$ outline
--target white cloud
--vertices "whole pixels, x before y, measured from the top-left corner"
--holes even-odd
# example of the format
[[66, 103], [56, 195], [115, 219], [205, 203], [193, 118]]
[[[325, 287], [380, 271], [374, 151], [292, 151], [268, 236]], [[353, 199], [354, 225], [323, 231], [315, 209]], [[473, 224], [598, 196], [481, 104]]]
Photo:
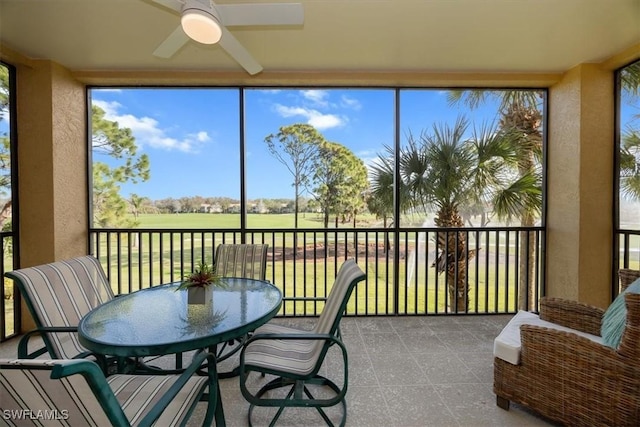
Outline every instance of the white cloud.
[[202, 142], [206, 142], [211, 140], [211, 139], [207, 133], [208, 132], [202, 131], [200, 131], [195, 135], [198, 141]]
[[308, 123], [316, 128], [320, 130], [328, 129], [342, 126], [344, 123], [343, 119], [335, 115], [329, 114], [327, 115], [322, 114], [310, 117]]
[[113, 117], [117, 116], [117, 111], [121, 106], [121, 104], [115, 101], [107, 102], [108, 101], [96, 100], [92, 100], [92, 104], [102, 109], [105, 113], [105, 118], [108, 120], [114, 120]]
[[122, 93], [122, 89], [118, 88], [96, 88], [92, 89], [92, 92], [97, 93], [101, 92], [104, 93], [108, 93], [106, 92], [113, 93]]
[[176, 150], [184, 152], [197, 152], [200, 145], [210, 140], [209, 135], [204, 130], [194, 134], [190, 134], [181, 139], [174, 138], [167, 135], [165, 130], [161, 128], [157, 120], [149, 117], [139, 117], [129, 114], [120, 114], [119, 109], [123, 106], [115, 101], [109, 102], [98, 100], [93, 100], [93, 104], [99, 107], [105, 111], [105, 119], [118, 122], [120, 126], [130, 128], [140, 148], [145, 146], [169, 151]]
[[319, 130], [323, 130], [343, 126], [346, 122], [345, 118], [332, 114], [324, 114], [316, 110], [300, 107], [288, 107], [280, 104], [275, 104], [275, 110], [283, 117], [290, 117], [301, 116], [307, 119], [307, 124], [311, 125]]
[[322, 90], [302, 90], [301, 93], [305, 99], [312, 101], [316, 105], [324, 107], [328, 106], [328, 102], [326, 99], [329, 95], [328, 91]]
[[380, 162], [378, 153], [374, 150], [361, 150], [355, 155], [362, 160], [366, 167], [370, 170], [374, 166]]
[[344, 94], [341, 98], [341, 105], [344, 107], [350, 108], [354, 110], [360, 110], [362, 106], [360, 102], [357, 99], [351, 98], [345, 95]]

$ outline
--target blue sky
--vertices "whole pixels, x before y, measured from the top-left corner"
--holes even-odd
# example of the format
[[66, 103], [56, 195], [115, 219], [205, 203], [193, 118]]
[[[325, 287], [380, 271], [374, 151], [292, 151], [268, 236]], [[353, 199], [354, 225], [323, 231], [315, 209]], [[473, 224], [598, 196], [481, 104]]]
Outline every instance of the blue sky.
[[[128, 197], [132, 192], [155, 200], [168, 197], [178, 198], [184, 196], [226, 196], [239, 199], [240, 151], [240, 125], [238, 89], [147, 89], [128, 88], [124, 89], [93, 89], [92, 102], [106, 111], [106, 118], [132, 130], [140, 150], [150, 157], [151, 177], [148, 182], [122, 185], [122, 195]], [[368, 165], [394, 141], [394, 91], [390, 89], [246, 89], [244, 99], [245, 109], [246, 173], [248, 198], [293, 198], [292, 176], [268, 151], [264, 140], [267, 135], [278, 132], [279, 127], [299, 123], [312, 124], [329, 140], [343, 144]], [[448, 107], [445, 90], [407, 90], [401, 92], [401, 143], [409, 130], [416, 136], [436, 123], [453, 123], [464, 108]], [[476, 124], [495, 120], [495, 103], [489, 103], [484, 107], [468, 113]], [[96, 157], [101, 161], [112, 161]]]

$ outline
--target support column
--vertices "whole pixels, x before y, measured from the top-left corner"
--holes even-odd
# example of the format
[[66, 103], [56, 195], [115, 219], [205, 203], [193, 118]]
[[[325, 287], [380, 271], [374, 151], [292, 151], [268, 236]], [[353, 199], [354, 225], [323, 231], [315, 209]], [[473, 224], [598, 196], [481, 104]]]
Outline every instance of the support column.
[[[65, 68], [51, 61], [30, 61], [29, 65], [16, 66], [17, 91], [18, 172], [20, 261], [22, 267], [35, 265], [87, 254], [87, 172], [86, 101], [84, 85], [75, 80]], [[23, 310], [24, 330], [28, 329], [31, 320], [27, 310]]]
[[613, 214], [614, 90], [614, 76], [612, 71], [604, 70], [595, 64], [582, 64], [568, 71], [559, 82], [550, 88], [549, 111], [549, 120], [547, 208], [547, 295], [574, 299], [602, 307], [608, 306], [611, 300], [611, 289]]

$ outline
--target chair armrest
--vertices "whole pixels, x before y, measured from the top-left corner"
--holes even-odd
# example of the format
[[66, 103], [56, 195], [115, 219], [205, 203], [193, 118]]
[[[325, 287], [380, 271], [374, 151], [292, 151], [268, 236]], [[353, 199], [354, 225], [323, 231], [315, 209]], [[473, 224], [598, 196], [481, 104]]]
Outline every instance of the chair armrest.
[[342, 344], [339, 338], [334, 335], [330, 334], [317, 334], [309, 333], [305, 331], [300, 331], [300, 333], [262, 333], [254, 334], [246, 341], [246, 345], [254, 341], [261, 340], [270, 340], [274, 339], [283, 340], [327, 340], [336, 343]]
[[[605, 369], [619, 369], [626, 359], [622, 357], [615, 349], [570, 332], [534, 325], [522, 325], [520, 330], [522, 347], [521, 360], [520, 364], [547, 370], [539, 375], [549, 375], [557, 369], [569, 369], [584, 370], [586, 365], [600, 365]], [[604, 370], [593, 374], [603, 375]]]
[[314, 334], [303, 332], [300, 333], [275, 333], [255, 334], [250, 337], [245, 343], [240, 354], [240, 375], [243, 376], [245, 372], [245, 351], [250, 343], [260, 340], [318, 340], [329, 341], [329, 345], [337, 344], [340, 348], [342, 353], [345, 369], [345, 379], [347, 376], [347, 349], [341, 340], [333, 334]]
[[[86, 360], [67, 360], [53, 367], [51, 378], [57, 379], [80, 373], [84, 377], [114, 426], [130, 426], [129, 422], [124, 413], [121, 406], [107, 382], [103, 372], [96, 363]], [[194, 356], [193, 361], [187, 369], [179, 376], [175, 375], [172, 383], [168, 390], [136, 425], [140, 427], [150, 427], [155, 423], [162, 413], [181, 390], [206, 359], [211, 363], [215, 364], [215, 357], [211, 354], [201, 351]], [[214, 371], [209, 373], [209, 378], [207, 383], [209, 390], [207, 413], [205, 417], [205, 425], [211, 425], [216, 404], [217, 394], [216, 376]], [[192, 395], [198, 398], [204, 392], [204, 385], [200, 391]]]
[[240, 363], [241, 371], [244, 364], [244, 354], [245, 350], [249, 344], [255, 341], [262, 340], [317, 340], [330, 341], [329, 345], [337, 344], [340, 347], [346, 363], [346, 356], [347, 350], [340, 338], [331, 334], [313, 334], [302, 331], [299, 333], [261, 333], [252, 335], [245, 343], [240, 355]]
[[[44, 340], [46, 340], [46, 335], [50, 333], [70, 333], [77, 332], [77, 327], [73, 326], [61, 326], [57, 327], [40, 327], [30, 331], [23, 335], [20, 340], [18, 346], [18, 359], [34, 359], [47, 352], [48, 348], [45, 342], [44, 346], [37, 349], [32, 352], [29, 352], [29, 340], [35, 336], [42, 336]], [[84, 357], [90, 354], [90, 351], [79, 355], [78, 357]]]
[[600, 308], [576, 301], [559, 298], [547, 297], [543, 297], [540, 301], [540, 319], [593, 335], [600, 336], [601, 322], [604, 310]]

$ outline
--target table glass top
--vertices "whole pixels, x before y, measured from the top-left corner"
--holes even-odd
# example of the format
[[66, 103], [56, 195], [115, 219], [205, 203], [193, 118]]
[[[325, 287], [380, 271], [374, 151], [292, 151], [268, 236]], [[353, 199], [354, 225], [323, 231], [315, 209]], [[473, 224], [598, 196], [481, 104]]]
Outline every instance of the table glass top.
[[140, 356], [162, 354], [201, 348], [241, 336], [264, 323], [278, 311], [282, 298], [280, 291], [268, 282], [249, 279], [227, 278], [225, 287], [213, 287], [213, 304], [199, 305], [187, 304], [187, 290], [176, 291], [178, 283], [154, 287], [118, 297], [93, 310], [82, 319], [79, 326], [79, 336], [81, 343], [91, 350], [104, 354]]

